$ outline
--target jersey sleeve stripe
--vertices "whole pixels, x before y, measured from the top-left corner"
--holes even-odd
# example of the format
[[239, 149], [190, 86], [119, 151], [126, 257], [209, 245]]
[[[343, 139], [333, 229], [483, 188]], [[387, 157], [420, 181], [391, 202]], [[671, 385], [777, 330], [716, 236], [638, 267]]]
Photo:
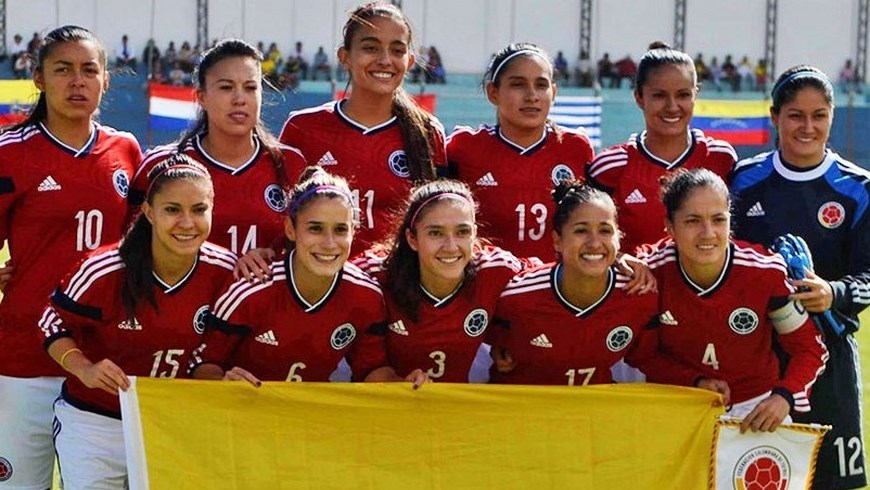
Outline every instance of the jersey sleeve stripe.
[[354, 284], [368, 288], [376, 292], [380, 295], [383, 294], [379, 286], [367, 279], [361, 279], [348, 274], [343, 274], [342, 279]]
[[97, 279], [113, 272], [123, 269], [125, 266], [119, 257], [108, 257], [107, 260], [95, 263], [88, 267], [83, 267], [70, 282], [64, 292], [70, 298], [77, 301]]
[[273, 276], [272, 281], [262, 284], [249, 284], [244, 278], [233, 285], [235, 286], [241, 283], [243, 287], [235, 288], [233, 287], [216, 301], [215, 308], [214, 317], [222, 321], [226, 321], [244, 300], [247, 297], [259, 291], [269, 287], [280, 278]]
[[548, 289], [550, 288], [549, 280], [544, 282], [537, 283], [531, 284], [526, 284], [521, 287], [518, 286], [514, 287], [506, 288], [500, 295], [500, 297], [506, 297], [519, 294], [522, 294], [539, 290]]

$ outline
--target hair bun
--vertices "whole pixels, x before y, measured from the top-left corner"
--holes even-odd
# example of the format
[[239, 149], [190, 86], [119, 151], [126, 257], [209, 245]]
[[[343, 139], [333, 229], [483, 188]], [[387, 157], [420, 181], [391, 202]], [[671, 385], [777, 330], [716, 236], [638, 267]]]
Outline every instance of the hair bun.
[[648, 47], [648, 50], [661, 49], [673, 49], [670, 45], [665, 42], [660, 40], [656, 40], [656, 41], [651, 42]]

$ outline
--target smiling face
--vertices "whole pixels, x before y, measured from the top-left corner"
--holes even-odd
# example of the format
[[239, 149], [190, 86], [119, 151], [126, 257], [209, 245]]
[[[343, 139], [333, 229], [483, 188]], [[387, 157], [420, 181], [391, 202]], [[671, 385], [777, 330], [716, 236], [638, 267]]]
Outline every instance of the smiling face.
[[552, 79], [552, 66], [540, 56], [532, 55], [521, 55], [509, 61], [507, 66], [502, 68], [496, 81], [487, 83], [486, 88], [488, 100], [497, 107], [499, 124], [507, 131], [528, 130], [543, 130], [547, 118], [556, 93], [556, 86]]
[[261, 71], [259, 62], [255, 59], [247, 56], [232, 56], [219, 61], [212, 66], [205, 75], [205, 86], [196, 93], [201, 107], [208, 113], [209, 133], [213, 136], [242, 136], [251, 134], [259, 119], [262, 99]]
[[109, 87], [109, 76], [104, 67], [104, 58], [101, 50], [95, 43], [86, 40], [61, 42], [52, 47], [50, 52], [42, 61], [42, 67], [34, 71], [33, 77], [35, 86], [45, 93], [47, 108], [47, 118], [50, 122], [58, 120], [77, 121], [89, 121], [100, 104], [102, 95]]
[[353, 91], [351, 97], [368, 96], [390, 96], [400, 86], [407, 71], [413, 64], [415, 59], [410, 50], [411, 35], [406, 24], [400, 20], [385, 16], [375, 16], [366, 21], [371, 25], [363, 23], [357, 28], [350, 41], [350, 46], [342, 46], [338, 51], [339, 60], [351, 75], [353, 83]]
[[600, 278], [605, 276], [609, 267], [614, 263], [619, 247], [619, 236], [616, 219], [616, 211], [612, 204], [598, 199], [593, 200], [577, 205], [570, 213], [558, 233], [553, 231], [552, 236], [555, 250], [560, 256], [565, 269], [565, 274], [575, 277], [590, 278]]
[[294, 274], [297, 283], [313, 282], [320, 283], [331, 280], [344, 265], [348, 257], [351, 245], [353, 232], [352, 223], [353, 213], [346, 199], [342, 197], [321, 196], [312, 198], [303, 205], [296, 214], [296, 224], [289, 218], [285, 218], [285, 233], [288, 239], [295, 243]]
[[405, 237], [409, 245], [418, 255], [421, 282], [423, 287], [434, 294], [444, 295], [456, 289], [464, 278], [465, 269], [472, 258], [473, 247], [476, 237], [476, 228], [474, 210], [469, 202], [451, 198], [441, 198], [427, 205], [415, 222], [413, 230], [406, 229]]
[[149, 202], [142, 204], [143, 213], [152, 225], [152, 256], [155, 264], [165, 260], [173, 262], [193, 260], [210, 232], [212, 220], [213, 192], [207, 179], [181, 179], [165, 183], [151, 198]]
[[795, 95], [794, 99], [782, 105], [778, 113], [771, 110], [771, 119], [778, 132], [780, 147], [783, 159], [789, 163], [801, 167], [817, 165], [824, 158], [825, 146], [830, 133], [833, 117], [833, 105], [827, 101], [823, 92], [815, 87], [810, 86], [799, 90]]
[[663, 138], [685, 136], [693, 113], [695, 98], [697, 91], [691, 67], [680, 64], [667, 64], [656, 68], [650, 72], [646, 81], [641, 88], [641, 92], [635, 92], [635, 99], [638, 106], [643, 112], [648, 136]]
[[702, 186], [690, 191], [680, 206], [673, 214], [673, 219], [666, 222], [667, 233], [673, 238], [679, 252], [680, 263], [691, 277], [709, 277], [717, 274], [724, 266], [730, 235], [730, 213], [727, 195], [709, 186]]

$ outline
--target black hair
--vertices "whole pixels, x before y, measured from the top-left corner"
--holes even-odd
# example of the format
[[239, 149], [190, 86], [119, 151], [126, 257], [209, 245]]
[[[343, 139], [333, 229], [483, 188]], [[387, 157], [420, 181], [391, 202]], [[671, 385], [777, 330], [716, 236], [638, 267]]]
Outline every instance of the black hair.
[[[229, 38], [221, 40], [203, 54], [201, 61], [196, 68], [194, 77], [197, 90], [202, 92], [206, 90], [206, 78], [209, 71], [219, 62], [229, 58], [249, 58], [255, 60], [259, 68], [263, 59], [262, 53], [250, 44], [240, 39]], [[277, 181], [282, 188], [286, 189], [290, 185], [286, 177], [284, 157], [280, 149], [280, 144], [277, 139], [266, 127], [258, 113], [258, 118], [253, 130], [255, 134], [270, 155], [275, 171]], [[208, 113], [200, 106], [195, 124], [183, 133], [176, 144], [180, 152], [186, 145], [200, 134], [208, 131]]]
[[[402, 134], [403, 145], [410, 173], [410, 179], [417, 184], [434, 179], [436, 175], [433, 159], [435, 151], [435, 143], [438, 139], [437, 132], [438, 124], [432, 115], [420, 108], [401, 85], [393, 92], [391, 112], [396, 118]], [[343, 28], [343, 49], [350, 51], [354, 35], [360, 28], [372, 25], [373, 18], [382, 17], [392, 19], [405, 25], [409, 33], [409, 50], [413, 45], [413, 29], [407, 17], [397, 6], [384, 2], [372, 2], [360, 6], [351, 12], [347, 21]]]
[[[427, 212], [425, 208], [441, 200], [437, 196], [445, 194], [456, 194], [466, 199], [473, 207], [476, 216], [477, 207], [470, 189], [464, 182], [448, 179], [439, 179], [418, 186], [411, 190], [394, 237], [387, 245], [389, 254], [384, 264], [387, 276], [385, 291], [396, 303], [399, 309], [413, 320], [417, 321], [419, 305], [422, 299], [420, 288], [421, 277], [418, 253], [411, 248], [406, 236], [406, 230], [415, 235], [414, 222]], [[475, 271], [471, 260], [465, 268], [465, 279], [473, 277]], [[475, 251], [480, 249], [481, 242], [477, 240], [473, 247]]]
[[701, 168], [692, 170], [680, 169], [668, 175], [663, 176], [660, 181], [661, 185], [661, 199], [666, 210], [667, 220], [672, 223], [675, 213], [679, 210], [691, 192], [698, 188], [708, 187], [725, 196], [727, 207], [731, 208], [731, 197], [727, 186], [720, 176], [707, 169]]
[[824, 97], [827, 103], [833, 106], [834, 102], [834, 90], [829, 78], [818, 68], [808, 65], [798, 65], [788, 69], [779, 76], [771, 91], [771, 108], [774, 113], [778, 114], [784, 105], [794, 100], [800, 90], [810, 87], [818, 90]]
[[[69, 42], [87, 41], [93, 43], [98, 51], [101, 68], [105, 71], [107, 58], [105, 48], [101, 41], [89, 30], [75, 25], [66, 25], [52, 30], [42, 39], [34, 61], [34, 71], [44, 75], [44, 62], [51, 54], [56, 46]], [[14, 130], [45, 121], [48, 113], [45, 91], [41, 91], [36, 102], [25, 119], [19, 123], [9, 126], [6, 130]]]
[[684, 66], [690, 71], [693, 82], [693, 86], [697, 86], [697, 76], [694, 61], [687, 53], [671, 48], [668, 44], [661, 41], [654, 41], [649, 45], [648, 50], [640, 59], [636, 76], [634, 89], [637, 94], [642, 94], [642, 88], [649, 77], [651, 72], [663, 66], [673, 65], [678, 66]]
[[552, 223], [553, 229], [557, 234], [561, 235], [563, 225], [567, 222], [572, 211], [584, 204], [596, 201], [600, 201], [613, 210], [615, 219], [617, 215], [616, 207], [610, 195], [583, 182], [572, 179], [567, 179], [559, 182], [551, 193], [552, 198], [556, 206], [552, 219]]
[[[154, 292], [153, 267], [153, 258], [151, 253], [153, 229], [152, 225], [143, 212], [138, 215], [125, 236], [119, 248], [119, 255], [125, 266], [125, 281], [121, 292], [122, 300], [129, 321], [133, 322], [135, 309], [143, 300], [153, 307], [157, 308]], [[154, 196], [168, 183], [183, 180], [207, 183], [213, 196], [212, 182], [206, 167], [184, 154], [174, 154], [151, 169], [148, 175], [149, 186], [144, 201], [152, 205]]]

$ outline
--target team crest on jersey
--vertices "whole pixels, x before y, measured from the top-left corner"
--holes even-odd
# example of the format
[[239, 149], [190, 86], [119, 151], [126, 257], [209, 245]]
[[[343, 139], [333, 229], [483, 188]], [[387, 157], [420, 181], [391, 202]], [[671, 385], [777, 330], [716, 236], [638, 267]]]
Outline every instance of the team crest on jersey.
[[193, 318], [193, 328], [196, 333], [200, 335], [204, 333], [206, 322], [207, 317], [209, 310], [209, 305], [202, 305], [196, 312]]
[[757, 314], [751, 309], [742, 307], [733, 310], [729, 317], [728, 322], [730, 328], [736, 333], [742, 335], [746, 335], [752, 333], [757, 328], [759, 321]]
[[734, 488], [745, 489], [763, 489], [770, 488], [775, 489], [786, 488], [791, 480], [789, 459], [778, 449], [771, 446], [759, 446], [748, 451], [740, 457], [734, 467], [733, 480]]
[[13, 472], [13, 468], [10, 462], [6, 458], [0, 457], [0, 483], [9, 480], [12, 476]]
[[341, 350], [350, 344], [356, 336], [356, 331], [352, 324], [346, 323], [337, 327], [333, 332], [330, 339], [331, 346], [336, 350]]
[[571, 168], [564, 164], [559, 164], [552, 168], [551, 177], [554, 186], [557, 186], [560, 182], [568, 180], [573, 180], [575, 176]]
[[606, 337], [606, 347], [612, 352], [618, 352], [626, 348], [633, 338], [633, 333], [630, 327], [623, 325], [624, 326], [619, 326], [611, 330]]
[[464, 321], [464, 330], [466, 334], [472, 337], [476, 337], [482, 334], [485, 330], [488, 324], [488, 315], [486, 310], [478, 308], [470, 312], [466, 317]]
[[116, 191], [121, 197], [126, 198], [128, 194], [129, 186], [129, 179], [125, 171], [121, 169], [117, 169], [113, 174], [112, 179], [114, 187]]
[[407, 157], [404, 150], [396, 150], [389, 155], [388, 160], [388, 166], [395, 175], [402, 178], [410, 178], [410, 168], [407, 161]]
[[274, 183], [267, 186], [264, 191], [264, 199], [269, 208], [276, 212], [284, 212], [287, 207], [287, 196], [283, 189], [277, 184]]
[[825, 203], [819, 208], [817, 216], [819, 223], [824, 227], [828, 229], [834, 229], [840, 226], [844, 222], [846, 213], [844, 207], [839, 203], [835, 201], [830, 201]]

